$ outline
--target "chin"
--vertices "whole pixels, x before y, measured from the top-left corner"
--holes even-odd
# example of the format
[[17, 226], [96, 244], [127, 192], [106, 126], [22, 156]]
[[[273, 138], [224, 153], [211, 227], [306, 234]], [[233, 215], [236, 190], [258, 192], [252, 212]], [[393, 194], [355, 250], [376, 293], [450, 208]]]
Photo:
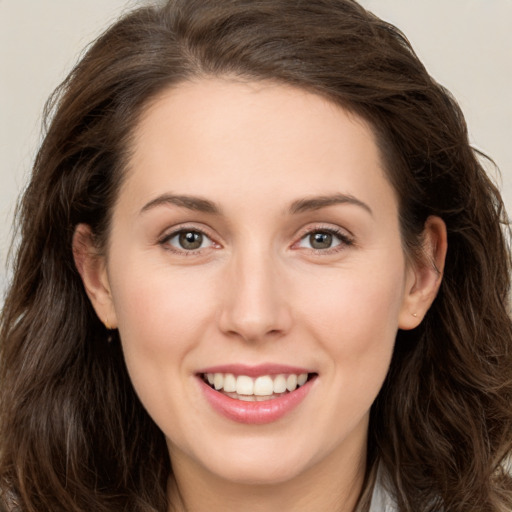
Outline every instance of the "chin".
[[313, 462], [307, 455], [304, 449], [295, 451], [291, 447], [260, 446], [257, 442], [255, 446], [235, 449], [220, 450], [215, 453], [210, 453], [207, 458], [203, 457], [202, 464], [207, 471], [226, 481], [241, 485], [271, 485], [283, 483], [292, 480], [312, 466]]
[[236, 463], [236, 461], [231, 461], [221, 467], [209, 467], [210, 471], [212, 471], [220, 478], [231, 483], [239, 485], [261, 486], [270, 485], [281, 484], [294, 479], [300, 474], [300, 468], [291, 464], [283, 464], [277, 466], [271, 462], [254, 463], [249, 465]]

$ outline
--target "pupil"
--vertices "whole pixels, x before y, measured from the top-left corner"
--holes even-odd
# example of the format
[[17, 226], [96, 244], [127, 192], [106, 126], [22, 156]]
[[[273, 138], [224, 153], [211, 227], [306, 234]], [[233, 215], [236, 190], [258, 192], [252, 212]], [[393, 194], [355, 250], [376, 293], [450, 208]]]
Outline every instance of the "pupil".
[[203, 238], [202, 234], [197, 232], [182, 232], [179, 237], [179, 242], [181, 246], [185, 249], [191, 250], [200, 248], [202, 244]]
[[311, 246], [316, 249], [325, 249], [331, 247], [332, 243], [332, 234], [328, 233], [314, 233], [310, 238]]

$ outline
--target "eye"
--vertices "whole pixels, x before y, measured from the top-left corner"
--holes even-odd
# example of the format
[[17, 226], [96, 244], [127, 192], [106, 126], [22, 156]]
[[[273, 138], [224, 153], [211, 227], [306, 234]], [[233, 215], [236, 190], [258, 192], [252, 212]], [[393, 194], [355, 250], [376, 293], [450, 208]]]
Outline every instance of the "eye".
[[169, 245], [174, 249], [180, 251], [194, 251], [213, 246], [214, 242], [205, 234], [201, 231], [189, 229], [182, 229], [182, 230], [175, 232], [164, 238], [161, 242], [162, 244]]
[[348, 236], [343, 233], [333, 229], [316, 229], [318, 230], [311, 231], [301, 238], [297, 247], [311, 249], [318, 251], [322, 251], [332, 249], [342, 245], [351, 245], [352, 241]]

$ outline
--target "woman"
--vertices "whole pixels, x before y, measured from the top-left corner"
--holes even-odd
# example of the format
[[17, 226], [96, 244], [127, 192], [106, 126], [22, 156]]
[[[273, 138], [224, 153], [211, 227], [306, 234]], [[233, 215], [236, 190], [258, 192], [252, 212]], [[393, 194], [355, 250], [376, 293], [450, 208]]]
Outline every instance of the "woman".
[[0, 468], [3, 503], [6, 510], [39, 511], [329, 510], [336, 511], [506, 511], [512, 506], [512, 486], [506, 463], [511, 451], [512, 395], [511, 326], [508, 314], [509, 254], [500, 225], [506, 219], [501, 199], [469, 145], [463, 116], [449, 93], [431, 79], [400, 32], [349, 0], [302, 2], [289, 0], [174, 0], [159, 8], [143, 8], [125, 16], [96, 41], [49, 103], [47, 131], [19, 210], [20, 240], [12, 284], [3, 310], [1, 338], [1, 429]]

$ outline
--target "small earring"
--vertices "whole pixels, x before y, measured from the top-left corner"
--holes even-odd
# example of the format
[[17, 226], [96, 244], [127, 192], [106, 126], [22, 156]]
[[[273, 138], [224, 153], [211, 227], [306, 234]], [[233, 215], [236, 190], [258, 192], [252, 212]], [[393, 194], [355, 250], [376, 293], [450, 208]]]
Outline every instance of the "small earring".
[[417, 313], [412, 313], [412, 316], [416, 318], [417, 318], [418, 314], [417, 316]]
[[109, 323], [108, 318], [107, 316], [106, 322], [105, 320], [104, 325], [108, 332], [107, 338], [107, 342], [110, 343], [112, 342], [112, 335], [111, 333], [112, 327]]

